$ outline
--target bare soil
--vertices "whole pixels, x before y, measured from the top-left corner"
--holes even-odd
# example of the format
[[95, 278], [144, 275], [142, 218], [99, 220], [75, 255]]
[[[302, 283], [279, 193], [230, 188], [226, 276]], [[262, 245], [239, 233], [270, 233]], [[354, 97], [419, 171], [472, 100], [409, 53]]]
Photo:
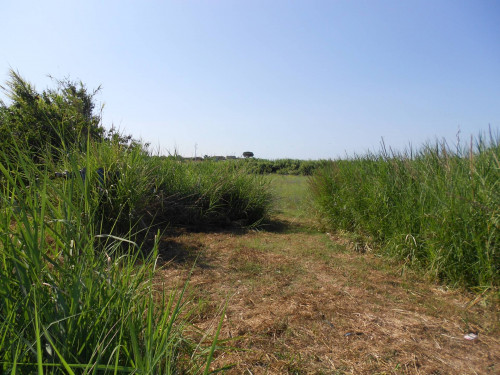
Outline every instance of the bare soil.
[[[182, 231], [163, 237], [160, 254], [166, 263], [155, 279], [159, 288], [170, 288], [186, 281], [192, 268], [189, 284], [193, 324], [203, 330], [212, 330], [216, 327], [224, 304], [228, 302], [220, 338], [224, 340], [224, 349], [216, 351], [213, 368], [233, 364], [227, 374], [500, 374], [500, 316], [496, 292], [474, 293], [448, 288], [417, 275], [404, 266], [370, 252], [360, 252], [345, 238], [313, 230], [306, 220], [298, 220], [282, 215], [275, 218], [275, 225], [266, 230], [239, 232], [230, 231], [197, 233]], [[463, 337], [470, 332], [479, 337], [471, 342]]]

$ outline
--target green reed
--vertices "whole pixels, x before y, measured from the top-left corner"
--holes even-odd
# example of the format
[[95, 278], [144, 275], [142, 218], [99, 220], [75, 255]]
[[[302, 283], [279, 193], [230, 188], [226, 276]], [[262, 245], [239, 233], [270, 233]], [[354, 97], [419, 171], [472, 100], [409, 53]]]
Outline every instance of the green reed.
[[[149, 374], [197, 373], [208, 367], [210, 346], [204, 347], [190, 339], [186, 308], [185, 287], [168, 294], [155, 288], [152, 281], [156, 268], [158, 235], [152, 249], [141, 249], [132, 241], [131, 232], [123, 232], [120, 238], [109, 233], [123, 217], [134, 218], [149, 202], [141, 199], [150, 193], [149, 186], [136, 185], [144, 175], [128, 176], [128, 168], [141, 154], [123, 152], [120, 166], [110, 150], [107, 156], [105, 146], [98, 154], [89, 147], [85, 156], [68, 154], [65, 163], [71, 177], [64, 179], [54, 179], [53, 170], [62, 166], [51, 164], [49, 156], [44, 165], [35, 165], [30, 157], [18, 149], [18, 159], [13, 163], [11, 157], [1, 159], [0, 168], [0, 372], [14, 374], [48, 373], [105, 374], [130, 373]], [[104, 182], [97, 173], [89, 172], [84, 180], [78, 171], [85, 165], [90, 172], [103, 164], [108, 171], [118, 168], [122, 174], [106, 174]], [[130, 167], [141, 170], [149, 167], [140, 163]], [[117, 212], [105, 212], [110, 207], [115, 208]]]
[[482, 136], [470, 142], [468, 146], [460, 145], [452, 149], [444, 142], [426, 145], [418, 150], [408, 150], [399, 153], [383, 148], [380, 153], [357, 156], [349, 160], [334, 160], [311, 179], [310, 184], [318, 208], [329, 227], [356, 232], [366, 235], [379, 242], [387, 253], [400, 257], [427, 270], [448, 283], [472, 286], [499, 285], [500, 264], [500, 138], [490, 134], [489, 140]]

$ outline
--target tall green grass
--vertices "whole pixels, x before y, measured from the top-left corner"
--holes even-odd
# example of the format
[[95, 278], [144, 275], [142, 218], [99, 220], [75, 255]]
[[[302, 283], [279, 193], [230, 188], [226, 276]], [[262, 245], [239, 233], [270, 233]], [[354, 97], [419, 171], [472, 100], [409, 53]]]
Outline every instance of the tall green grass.
[[[132, 228], [136, 231], [150, 231], [154, 228], [164, 229], [165, 227], [181, 225], [207, 228], [211, 227], [238, 226], [250, 227], [259, 225], [268, 218], [273, 206], [274, 200], [268, 181], [262, 176], [250, 174], [244, 165], [238, 166], [210, 161], [199, 163], [181, 163], [175, 160], [157, 157], [136, 146], [129, 149], [118, 143], [105, 142], [92, 144], [86, 154], [76, 153], [66, 153], [60, 164], [51, 169], [77, 169], [86, 166], [90, 183], [87, 190], [81, 190], [94, 213], [93, 217], [99, 218], [100, 231], [111, 233], [129, 232]], [[67, 187], [81, 184], [81, 179], [73, 179], [65, 183]], [[100, 179], [96, 171], [100, 168], [104, 168], [104, 178]]]
[[[265, 181], [240, 169], [223, 167], [208, 163], [200, 167], [154, 157], [137, 141], [111, 130], [105, 135], [98, 115], [94, 114], [93, 94], [89, 94], [83, 84], [77, 85], [67, 80], [59, 82], [59, 89], [39, 93], [13, 71], [7, 92], [13, 104], [0, 103], [0, 127], [3, 147], [0, 151], [0, 373], [83, 373], [120, 373], [161, 374], [209, 372], [211, 359], [219, 345], [217, 332], [210, 348], [189, 340], [185, 291], [168, 295], [154, 289], [152, 280], [156, 269], [157, 245], [162, 232], [170, 225], [184, 225], [209, 227], [230, 225], [247, 226], [258, 225], [267, 217], [273, 200]], [[155, 235], [154, 244], [147, 248], [151, 241], [142, 241], [142, 235], [151, 238]]]
[[[157, 246], [142, 252], [131, 239], [135, 223], [155, 199], [155, 182], [149, 180], [151, 171], [157, 171], [156, 166], [147, 164], [144, 153], [134, 150], [117, 149], [115, 145], [88, 146], [86, 155], [66, 153], [65, 165], [53, 165], [49, 155], [44, 165], [35, 165], [30, 157], [18, 149], [18, 157], [15, 163], [10, 158], [3, 158], [0, 167], [0, 372], [14, 374], [49, 373], [108, 374], [127, 373], [155, 374], [197, 373], [207, 369], [216, 343], [206, 349], [189, 339], [184, 288], [170, 295], [154, 289], [152, 280], [156, 267]], [[52, 180], [53, 170], [66, 166], [74, 178]], [[106, 173], [103, 181], [94, 171], [96, 166], [104, 166]], [[89, 170], [85, 179], [81, 179], [79, 171], [84, 166]], [[113, 234], [116, 227], [121, 225], [120, 238]]]
[[472, 286], [498, 286], [500, 272], [500, 137], [491, 135], [487, 140], [481, 135], [466, 147], [462, 145], [452, 149], [444, 142], [426, 145], [418, 150], [409, 150], [399, 153], [382, 149], [380, 153], [357, 156], [350, 160], [334, 160], [309, 181], [318, 208], [329, 227], [356, 232], [369, 236], [380, 243], [385, 251], [426, 269], [448, 283]]
[[251, 174], [243, 164], [235, 169], [234, 165], [212, 161], [205, 161], [201, 163], [180, 163], [170, 160], [159, 161], [157, 166], [159, 174], [155, 187], [156, 191], [160, 193], [158, 203], [158, 220], [168, 221], [174, 224], [208, 227], [235, 226], [257, 226], [267, 219], [273, 207], [274, 199], [267, 179], [262, 176]]

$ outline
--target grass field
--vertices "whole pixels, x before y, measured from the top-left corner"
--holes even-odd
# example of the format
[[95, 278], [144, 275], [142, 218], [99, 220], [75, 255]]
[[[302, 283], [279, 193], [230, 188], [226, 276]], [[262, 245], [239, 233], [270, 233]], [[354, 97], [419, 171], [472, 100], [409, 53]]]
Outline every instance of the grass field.
[[499, 136], [452, 152], [444, 143], [403, 154], [389, 152], [333, 162], [253, 159], [197, 162], [156, 155], [130, 136], [102, 128], [100, 114], [94, 112], [94, 93], [65, 79], [58, 88], [40, 94], [13, 71], [7, 86], [12, 104], [0, 103], [0, 266], [0, 372], [7, 374], [207, 374], [225, 371], [230, 374], [434, 374], [498, 373], [500, 360], [500, 324], [498, 304], [500, 171]]
[[284, 175], [271, 175], [267, 177], [270, 180], [272, 189], [276, 195], [277, 203], [278, 213], [290, 218], [290, 217], [303, 218], [308, 214], [310, 208], [311, 198], [310, 190], [305, 182], [309, 178], [304, 176]]
[[[222, 307], [228, 301], [221, 333], [226, 346], [215, 353], [213, 366], [231, 366], [229, 374], [422, 374], [496, 373], [500, 359], [500, 317], [495, 293], [474, 294], [436, 284], [412, 271], [403, 263], [388, 260], [377, 255], [368, 244], [356, 241], [351, 237], [319, 231], [307, 210], [307, 178], [294, 176], [272, 176], [271, 187], [280, 195], [278, 211], [265, 229], [244, 231], [176, 232], [164, 237], [160, 246], [160, 254], [166, 264], [156, 277], [156, 285], [185, 282], [195, 258], [196, 262], [189, 286], [192, 306], [197, 309], [192, 322], [202, 330], [214, 327]], [[472, 343], [464, 339], [464, 333], [477, 332], [480, 338]], [[185, 258], [178, 255], [191, 254]]]

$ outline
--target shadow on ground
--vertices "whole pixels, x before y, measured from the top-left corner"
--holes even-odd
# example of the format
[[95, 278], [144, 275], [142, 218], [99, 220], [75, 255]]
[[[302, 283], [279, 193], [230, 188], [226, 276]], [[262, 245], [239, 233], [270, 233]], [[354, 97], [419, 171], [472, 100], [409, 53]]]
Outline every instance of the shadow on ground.
[[[267, 221], [256, 228], [236, 226], [216, 227], [172, 227], [165, 229], [160, 236], [160, 240], [158, 244], [158, 249], [159, 265], [165, 265], [170, 264], [179, 265], [194, 265], [198, 268], [207, 269], [212, 268], [206, 255], [206, 245], [196, 239], [198, 235], [223, 235], [240, 237], [248, 234], [257, 233], [280, 234], [288, 234], [311, 231], [312, 229], [298, 222], [291, 221], [280, 217], [273, 217], [273, 219]], [[141, 239], [142, 248], [145, 254], [150, 253], [155, 243], [155, 236], [151, 232]]]
[[203, 269], [209, 269], [212, 267], [209, 263], [204, 250], [204, 245], [198, 241], [179, 241], [167, 237], [162, 239], [158, 245], [158, 262], [160, 266], [168, 264], [173, 264], [182, 265], [191, 264]]

